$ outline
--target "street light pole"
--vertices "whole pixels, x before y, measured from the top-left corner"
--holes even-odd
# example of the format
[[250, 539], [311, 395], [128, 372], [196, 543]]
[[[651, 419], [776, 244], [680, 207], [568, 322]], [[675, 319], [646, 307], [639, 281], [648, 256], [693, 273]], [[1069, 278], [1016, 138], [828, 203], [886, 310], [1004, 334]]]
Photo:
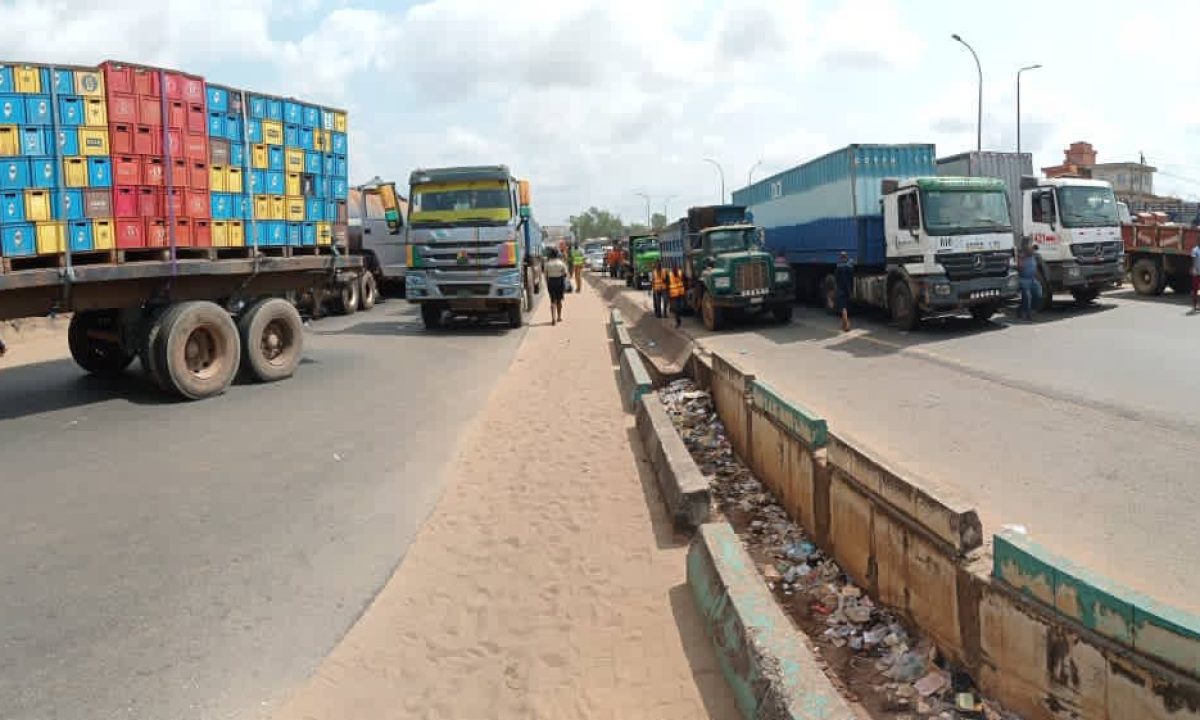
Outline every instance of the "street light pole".
[[1017, 154], [1021, 154], [1021, 75], [1023, 72], [1038, 69], [1042, 67], [1039, 63], [1019, 68], [1016, 78], [1016, 108], [1017, 112], [1016, 125], [1016, 136]]
[[664, 199], [663, 206], [663, 210], [664, 224], [669, 223], [668, 206], [670, 200], [678, 196], [675, 195], [669, 195]]
[[648, 194], [641, 192], [636, 192], [635, 194], [641, 197], [645, 200], [646, 206], [647, 229], [649, 229], [651, 222], [650, 197]]
[[977, 68], [978, 82], [977, 121], [977, 151], [981, 151], [981, 134], [982, 112], [982, 74], [981, 65], [977, 54], [973, 48], [957, 34], [953, 34], [951, 38], [960, 43], [970, 51], [975, 61]]
[[757, 167], [763, 163], [761, 159], [754, 163], [748, 171], [747, 186], [752, 185], [752, 176], [754, 171]]
[[715, 159], [705, 157], [703, 160], [715, 166], [719, 172], [721, 192], [721, 204], [725, 204], [725, 180], [722, 166]]

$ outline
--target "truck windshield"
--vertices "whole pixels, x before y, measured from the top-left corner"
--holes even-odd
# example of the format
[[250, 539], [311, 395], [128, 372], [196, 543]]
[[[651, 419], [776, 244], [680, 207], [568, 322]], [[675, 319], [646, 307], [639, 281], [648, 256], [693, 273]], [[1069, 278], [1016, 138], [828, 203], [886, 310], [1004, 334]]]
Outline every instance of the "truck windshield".
[[651, 239], [649, 240], [634, 241], [634, 251], [640, 253], [654, 251], [658, 251], [658, 241]]
[[926, 231], [933, 235], [950, 235], [977, 232], [1011, 232], [1011, 222], [1006, 194], [999, 191], [944, 191], [930, 190], [922, 192], [922, 207]]
[[1062, 223], [1066, 227], [1084, 227], [1115, 226], [1119, 224], [1119, 218], [1117, 206], [1112, 190], [1107, 187], [1066, 186], [1057, 188], [1057, 192]]
[[756, 242], [756, 229], [737, 229], [735, 230], [716, 230], [708, 233], [708, 238], [712, 252], [717, 253], [738, 251], [747, 249]]
[[410, 222], [414, 225], [476, 223], [503, 223], [511, 218], [511, 195], [507, 184], [503, 181], [475, 181], [419, 185], [412, 188]]

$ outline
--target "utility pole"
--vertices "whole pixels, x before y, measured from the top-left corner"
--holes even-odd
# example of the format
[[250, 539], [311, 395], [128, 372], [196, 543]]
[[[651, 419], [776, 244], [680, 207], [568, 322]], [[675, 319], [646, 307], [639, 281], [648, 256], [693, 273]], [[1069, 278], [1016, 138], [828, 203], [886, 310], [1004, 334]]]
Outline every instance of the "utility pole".
[[720, 177], [721, 199], [720, 204], [725, 204], [725, 180], [722, 166], [715, 159], [705, 157], [703, 160], [713, 165], [717, 168]]
[[977, 151], [981, 151], [981, 134], [982, 112], [982, 74], [981, 65], [977, 54], [971, 46], [957, 34], [953, 34], [951, 38], [960, 43], [968, 49], [973, 57], [977, 68], [978, 80], [977, 122]]
[[1019, 69], [1017, 73], [1016, 84], [1016, 98], [1017, 120], [1016, 130], [1017, 146], [1017, 154], [1021, 154], [1021, 73], [1041, 68], [1041, 64], [1033, 64]]
[[635, 192], [635, 194], [643, 198], [646, 204], [646, 224], [648, 230], [651, 224], [651, 211], [650, 207], [651, 200], [648, 194], [641, 192]]

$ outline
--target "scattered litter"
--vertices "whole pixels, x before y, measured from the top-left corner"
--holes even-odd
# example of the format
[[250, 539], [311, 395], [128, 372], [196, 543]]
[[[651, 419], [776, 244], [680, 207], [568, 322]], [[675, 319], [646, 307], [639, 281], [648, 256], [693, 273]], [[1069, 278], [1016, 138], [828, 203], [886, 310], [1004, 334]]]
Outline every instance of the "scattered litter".
[[914, 687], [922, 697], [928, 697], [945, 689], [950, 683], [949, 676], [941, 670], [935, 669], [914, 683]]
[[1018, 524], [1002, 524], [1002, 530], [1011, 532], [1022, 535], [1026, 535], [1028, 534], [1026, 526]]
[[333, 458], [335, 462], [341, 462], [343, 458], [343, 456], [339, 453], [333, 453]]

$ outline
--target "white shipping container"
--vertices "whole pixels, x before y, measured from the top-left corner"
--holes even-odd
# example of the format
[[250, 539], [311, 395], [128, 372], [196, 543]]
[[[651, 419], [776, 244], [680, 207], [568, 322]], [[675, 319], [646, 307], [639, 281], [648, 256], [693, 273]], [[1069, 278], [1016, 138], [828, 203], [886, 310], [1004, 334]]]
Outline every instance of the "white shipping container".
[[973, 151], [937, 159], [937, 172], [941, 176], [979, 177], [998, 178], [1006, 183], [1014, 232], [1018, 242], [1023, 233], [1023, 216], [1021, 198], [1021, 177], [1033, 175], [1032, 154], [985, 151]]

